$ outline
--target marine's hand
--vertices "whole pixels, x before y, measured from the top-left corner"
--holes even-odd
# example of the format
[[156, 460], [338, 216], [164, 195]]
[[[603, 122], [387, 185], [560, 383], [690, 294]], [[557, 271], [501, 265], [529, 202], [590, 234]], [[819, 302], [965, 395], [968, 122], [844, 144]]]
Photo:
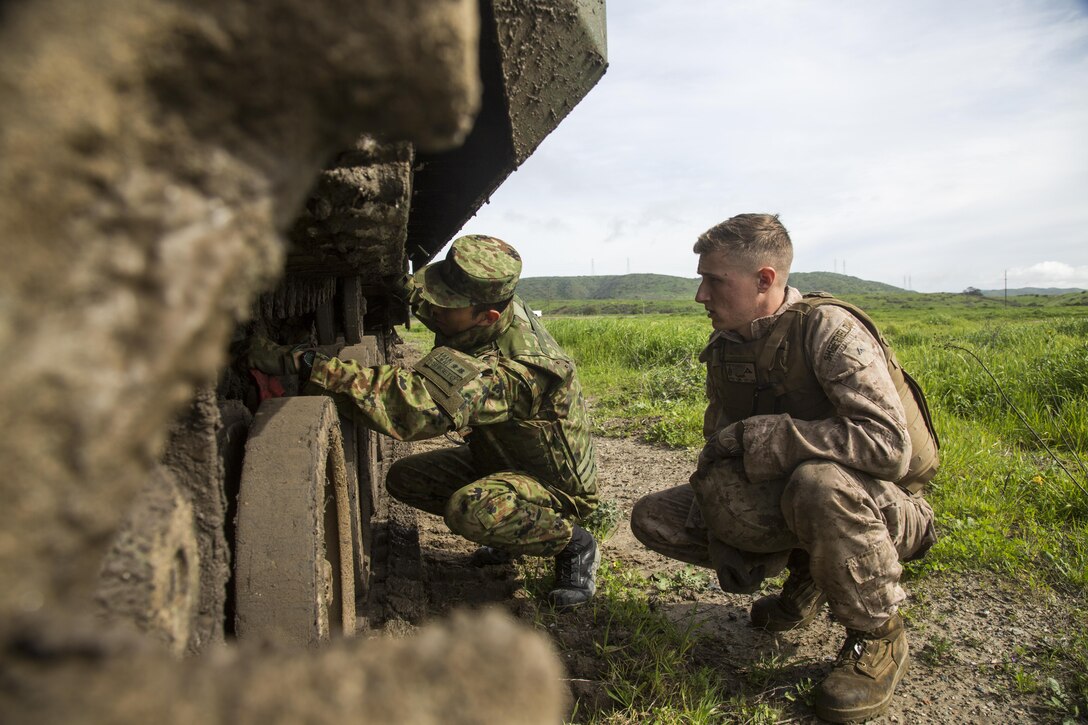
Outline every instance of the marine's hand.
[[722, 429], [708, 439], [699, 455], [696, 472], [700, 476], [704, 475], [715, 462], [726, 458], [742, 456], [743, 452], [743, 425], [739, 422], [730, 425]]

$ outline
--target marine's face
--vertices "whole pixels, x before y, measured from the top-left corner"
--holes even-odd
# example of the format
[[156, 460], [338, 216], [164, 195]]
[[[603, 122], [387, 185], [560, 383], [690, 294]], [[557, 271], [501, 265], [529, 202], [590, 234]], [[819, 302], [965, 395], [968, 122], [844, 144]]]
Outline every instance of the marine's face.
[[758, 270], [750, 269], [751, 265], [742, 259], [732, 258], [725, 252], [721, 250], [700, 255], [698, 269], [701, 281], [694, 299], [704, 306], [715, 330], [724, 331], [735, 331], [747, 337], [750, 330], [749, 324], [763, 315], [759, 307], [760, 276]]

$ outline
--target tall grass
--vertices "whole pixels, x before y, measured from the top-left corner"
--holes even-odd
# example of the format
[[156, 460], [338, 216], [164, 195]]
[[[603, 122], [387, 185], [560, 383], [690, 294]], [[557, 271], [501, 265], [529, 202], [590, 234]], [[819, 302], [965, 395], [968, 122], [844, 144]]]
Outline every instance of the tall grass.
[[[942, 442], [942, 468], [930, 491], [943, 538], [930, 556], [912, 568], [917, 575], [929, 570], [987, 568], [1088, 592], [1088, 472], [1081, 461], [1088, 457], [1088, 316], [1083, 308], [990, 308], [985, 317], [952, 307], [899, 308], [878, 305], [877, 319], [900, 359], [925, 388]], [[554, 336], [577, 360], [586, 389], [595, 400], [595, 416], [621, 434], [635, 432], [670, 446], [701, 446], [702, 413], [705, 405], [704, 370], [697, 358], [711, 331], [706, 319], [695, 315], [551, 318], [546, 321]]]
[[[966, 572], [988, 570], [1030, 586], [1088, 593], [1088, 444], [1088, 310], [1082, 307], [964, 309], [930, 304], [898, 308], [884, 299], [870, 310], [904, 363], [925, 389], [941, 440], [942, 467], [926, 494], [935, 509], [940, 540], [924, 559], [907, 565], [907, 576], [920, 577], [939, 571]], [[711, 330], [703, 317], [650, 315], [637, 317], [549, 318], [548, 327], [579, 363], [587, 391], [596, 401], [595, 416], [624, 422], [607, 426], [608, 432], [635, 433], [675, 446], [701, 446], [701, 416], [705, 402], [703, 369], [697, 357]], [[1059, 710], [1075, 713], [1088, 699], [1088, 636], [1075, 632], [1051, 664], [1023, 679], [1031, 689], [1044, 681], [1063, 692]], [[617, 690], [610, 694], [630, 712], [638, 708]]]
[[649, 315], [617, 317], [562, 317], [547, 319], [548, 329], [576, 360], [583, 383], [595, 400], [597, 421], [622, 421], [621, 431], [638, 431], [648, 439], [679, 447], [691, 447], [702, 444], [701, 415], [705, 406], [704, 369], [697, 357], [707, 342], [709, 327], [689, 315]]
[[[920, 381], [927, 394], [941, 440], [942, 468], [926, 494], [937, 514], [939, 542], [925, 559], [907, 565], [908, 576], [921, 577], [940, 571], [967, 572], [985, 570], [1040, 588], [1054, 587], [1088, 594], [1088, 472], [1082, 462], [1088, 455], [1088, 314], [1086, 307], [1008, 307], [972, 299], [966, 307], [955, 297], [881, 295], [855, 301], [869, 311], [892, 343], [905, 367]], [[673, 446], [696, 448], [702, 444], [702, 413], [705, 405], [704, 368], [697, 358], [712, 330], [702, 315], [653, 314], [636, 316], [546, 317], [547, 328], [575, 359], [603, 433], [635, 434]], [[629, 568], [613, 562], [602, 565], [593, 611], [596, 624], [606, 622], [604, 641], [596, 643], [611, 707], [577, 713], [577, 722], [607, 723], [776, 722], [781, 714], [759, 694], [728, 694], [714, 673], [690, 660], [693, 632], [669, 623], [650, 606], [645, 594], [650, 585]], [[1088, 699], [1088, 634], [1073, 631], [1048, 666], [1025, 657], [1016, 666], [1016, 683], [1028, 692], [1044, 683], [1063, 692], [1059, 710], [1068, 713]]]
[[[865, 303], [904, 363], [926, 391], [942, 443], [942, 467], [928, 494], [937, 511], [942, 539], [929, 557], [911, 567], [918, 575], [928, 570], [986, 568], [1088, 591], [1088, 399], [1088, 310], [1082, 307], [1004, 307], [993, 303], [963, 307], [917, 295], [896, 306], [894, 297], [876, 295]], [[617, 434], [636, 434], [671, 446], [695, 448], [702, 444], [702, 415], [705, 405], [704, 367], [697, 359], [712, 330], [703, 315], [643, 315], [545, 318], [549, 330], [576, 361], [602, 430]]]

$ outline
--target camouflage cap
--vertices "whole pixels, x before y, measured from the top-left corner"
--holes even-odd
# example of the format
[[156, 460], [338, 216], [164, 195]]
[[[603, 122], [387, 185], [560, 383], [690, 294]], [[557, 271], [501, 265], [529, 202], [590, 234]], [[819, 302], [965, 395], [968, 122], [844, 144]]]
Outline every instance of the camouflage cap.
[[469, 307], [476, 304], [501, 302], [513, 296], [521, 271], [521, 258], [516, 250], [497, 238], [481, 235], [469, 235], [455, 239], [445, 259], [418, 269], [413, 278], [414, 285], [422, 299], [438, 307], [457, 308]]

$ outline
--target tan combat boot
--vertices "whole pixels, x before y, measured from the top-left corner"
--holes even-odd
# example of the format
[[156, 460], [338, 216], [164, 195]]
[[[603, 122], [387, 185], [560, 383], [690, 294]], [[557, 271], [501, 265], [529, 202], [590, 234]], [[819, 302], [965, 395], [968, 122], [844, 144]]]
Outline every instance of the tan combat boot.
[[817, 687], [815, 697], [815, 712], [821, 719], [838, 723], [861, 721], [880, 715], [888, 708], [896, 686], [906, 672], [909, 660], [908, 648], [902, 617], [897, 613], [879, 628], [868, 631], [847, 630], [847, 638], [839, 654], [831, 674]]
[[780, 594], [764, 597], [753, 603], [750, 612], [750, 618], [753, 626], [772, 631], [787, 631], [805, 626], [817, 616], [827, 598], [815, 585], [810, 575], [807, 554], [796, 549], [790, 556], [789, 575]]

